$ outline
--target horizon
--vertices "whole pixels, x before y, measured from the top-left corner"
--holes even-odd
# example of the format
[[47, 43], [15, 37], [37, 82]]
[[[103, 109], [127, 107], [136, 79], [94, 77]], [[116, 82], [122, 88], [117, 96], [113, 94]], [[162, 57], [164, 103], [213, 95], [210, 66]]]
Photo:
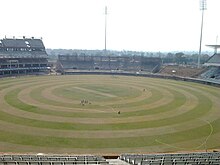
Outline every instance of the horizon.
[[[107, 51], [112, 52], [116, 51], [114, 52], [147, 52], [145, 53], [149, 52], [158, 53], [162, 53], [177, 52], [193, 52], [198, 53], [198, 50], [178, 50], [162, 51], [154, 51], [142, 50], [144, 51], [140, 50], [119, 50], [110, 49], [106, 50]], [[52, 50], [71, 50], [75, 51], [73, 50], [80, 51], [105, 51], [104, 49], [80, 49], [72, 48], [74, 49], [69, 48], [65, 49], [66, 48], [49, 48], [45, 47], [45, 49]], [[214, 49], [210, 49], [212, 50], [204, 50], [203, 53], [206, 52], [212, 52], [210, 53], [214, 52]]]

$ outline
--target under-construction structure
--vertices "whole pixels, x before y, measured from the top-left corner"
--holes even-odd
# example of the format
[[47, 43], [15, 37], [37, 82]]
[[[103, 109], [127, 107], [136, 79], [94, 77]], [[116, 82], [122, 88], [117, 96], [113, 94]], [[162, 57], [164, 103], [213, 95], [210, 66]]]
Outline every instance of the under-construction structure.
[[101, 56], [95, 55], [97, 56], [87, 55], [80, 55], [74, 54], [76, 55], [59, 55], [58, 58], [57, 65], [57, 69], [61, 71], [61, 72], [69, 70], [69, 71], [74, 70], [114, 70], [135, 71], [143, 71], [155, 73], [156, 72], [160, 69], [162, 62], [161, 58], [157, 57], [134, 56], [105, 56], [99, 55]]
[[20, 39], [16, 38], [8, 38], [0, 39], [0, 76], [4, 76], [22, 74], [37, 74], [44, 73], [48, 71], [48, 62], [47, 60], [48, 56], [45, 50], [45, 47], [42, 41], [42, 39], [28, 38], [24, 37]]

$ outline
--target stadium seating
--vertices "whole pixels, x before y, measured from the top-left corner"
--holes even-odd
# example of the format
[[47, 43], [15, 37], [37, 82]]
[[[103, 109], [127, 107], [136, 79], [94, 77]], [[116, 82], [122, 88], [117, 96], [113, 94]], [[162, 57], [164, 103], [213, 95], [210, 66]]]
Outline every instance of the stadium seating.
[[49, 70], [48, 63], [48, 59], [47, 61], [48, 56], [45, 49], [44, 45], [41, 39], [30, 38], [26, 38], [24, 37], [21, 39], [15, 39], [17, 38], [10, 39], [8, 38], [0, 39], [0, 77], [8, 76], [12, 76], [20, 74], [40, 74], [44, 73], [47, 74]]
[[[162, 154], [122, 154], [117, 160], [121, 161], [120, 165], [122, 164], [143, 165], [198, 165], [196, 164], [205, 165], [211, 164], [214, 165], [220, 165], [220, 152], [198, 152], [200, 153], [194, 152], [196, 153], [184, 153]], [[63, 165], [86, 164], [113, 164], [102, 156], [84, 155], [0, 155], [0, 165]], [[113, 165], [119, 165], [114, 162]]]
[[83, 164], [110, 164], [101, 156], [93, 156], [89, 155], [83, 156], [77, 156], [71, 155], [73, 156], [55, 155], [0, 155], [0, 165], [64, 165]]
[[207, 71], [201, 74], [201, 77], [205, 79], [220, 79], [220, 67], [210, 67]]
[[138, 154], [124, 154], [120, 156], [120, 159], [125, 161], [131, 164], [136, 165], [193, 165], [200, 164], [204, 165], [208, 164], [219, 165], [220, 163], [220, 152], [206, 152], [204, 153], [187, 153], [167, 154], [146, 154], [142, 155]]
[[59, 66], [58, 70], [76, 69], [85, 70], [98, 70], [96, 69], [103, 70], [115, 70], [134, 71], [138, 71], [155, 72], [159, 71], [160, 68], [162, 63], [160, 58], [145, 57], [139, 56], [101, 56], [96, 56], [82, 55], [84, 56], [78, 55], [59, 55], [58, 58], [58, 62]]

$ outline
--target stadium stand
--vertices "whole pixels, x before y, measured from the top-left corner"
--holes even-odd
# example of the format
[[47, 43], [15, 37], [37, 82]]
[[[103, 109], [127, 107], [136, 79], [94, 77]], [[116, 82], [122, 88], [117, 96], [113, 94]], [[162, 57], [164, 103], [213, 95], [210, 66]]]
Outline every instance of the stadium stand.
[[48, 56], [46, 52], [45, 47], [41, 39], [29, 38], [27, 38], [23, 37], [22, 39], [10, 38], [5, 38], [0, 40], [0, 76], [4, 76], [22, 74], [35, 74], [44, 73], [48, 71], [48, 62], [47, 60]]
[[122, 165], [129, 165], [127, 164], [136, 165], [197, 165], [199, 164], [206, 165], [210, 164], [215, 165], [220, 165], [220, 152], [194, 152], [192, 153], [180, 153], [146, 154], [123, 154], [112, 159], [107, 159], [102, 156], [86, 155], [9, 155], [5, 154], [0, 155], [0, 165], [65, 165], [84, 164], [88, 164], [93, 165], [97, 164]]
[[97, 56], [79, 55], [60, 55], [58, 56], [57, 67], [58, 65], [57, 70], [64, 72], [72, 69], [79, 70], [114, 70], [135, 71], [144, 71], [148, 72], [155, 73], [159, 71], [162, 63], [161, 58], [157, 58], [140, 56], [101, 56], [95, 55]]
[[217, 53], [215, 54], [209, 58], [207, 62], [204, 65], [208, 67], [208, 69], [200, 75], [201, 78], [206, 79], [218, 80], [219, 82], [220, 78], [220, 54]]
[[201, 74], [201, 77], [207, 79], [212, 79], [210, 78], [215, 79], [220, 79], [220, 67], [210, 67], [207, 71]]
[[43, 165], [64, 165], [83, 164], [109, 164], [109, 163], [106, 159], [101, 156], [85, 155], [76, 155], [78, 156], [72, 155], [67, 156], [63, 155], [0, 155], [0, 165]]
[[120, 156], [120, 159], [125, 161], [131, 164], [136, 165], [193, 165], [200, 164], [205, 165], [209, 164], [218, 165], [220, 164], [220, 152], [205, 152], [203, 153], [185, 153], [165, 154], [142, 154], [144, 155], [136, 154], [124, 154]]

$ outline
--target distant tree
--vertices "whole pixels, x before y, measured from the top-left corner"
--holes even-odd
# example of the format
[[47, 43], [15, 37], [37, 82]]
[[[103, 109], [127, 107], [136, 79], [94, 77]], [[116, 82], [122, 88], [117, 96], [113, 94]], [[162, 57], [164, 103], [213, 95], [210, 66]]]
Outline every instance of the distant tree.
[[186, 55], [182, 52], [179, 52], [175, 54], [175, 59], [176, 63], [181, 64], [181, 63], [185, 63], [186, 62], [185, 59], [184, 55]]
[[175, 59], [174, 54], [169, 52], [170, 53], [167, 53], [163, 59], [163, 63], [175, 63]]
[[[200, 58], [200, 60], [201, 64], [205, 63], [210, 57], [210, 56], [206, 54], [202, 54]], [[198, 54], [192, 54], [189, 58], [192, 63], [197, 63], [198, 61]]]
[[174, 54], [169, 52], [168, 54], [167, 52], [167, 58], [174, 58]]

